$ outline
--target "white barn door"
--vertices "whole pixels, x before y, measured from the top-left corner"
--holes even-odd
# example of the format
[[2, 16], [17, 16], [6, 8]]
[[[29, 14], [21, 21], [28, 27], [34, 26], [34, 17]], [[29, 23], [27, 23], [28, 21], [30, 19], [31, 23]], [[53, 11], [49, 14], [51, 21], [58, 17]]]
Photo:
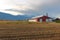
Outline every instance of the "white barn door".
[[40, 19], [40, 22], [42, 22], [42, 19]]
[[49, 22], [49, 19], [46, 19], [46, 22]]
[[49, 22], [52, 22], [52, 19], [49, 19]]

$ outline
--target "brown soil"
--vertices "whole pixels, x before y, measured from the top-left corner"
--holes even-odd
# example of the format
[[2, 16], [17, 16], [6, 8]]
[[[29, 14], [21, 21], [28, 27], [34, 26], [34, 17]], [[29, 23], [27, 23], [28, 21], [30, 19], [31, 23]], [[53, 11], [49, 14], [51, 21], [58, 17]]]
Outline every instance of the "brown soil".
[[26, 22], [22, 23], [11, 23], [13, 22], [9, 23], [5, 22], [4, 24], [4, 22], [0, 22], [0, 39], [3, 40], [60, 40], [60, 23], [24, 23]]

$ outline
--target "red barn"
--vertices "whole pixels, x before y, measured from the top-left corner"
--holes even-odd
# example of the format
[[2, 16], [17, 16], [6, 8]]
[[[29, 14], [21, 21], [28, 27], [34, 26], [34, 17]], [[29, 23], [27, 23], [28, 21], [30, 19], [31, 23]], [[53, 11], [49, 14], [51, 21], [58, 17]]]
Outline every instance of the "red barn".
[[47, 16], [40, 16], [42, 17], [38, 17], [30, 19], [29, 22], [52, 22], [52, 18]]

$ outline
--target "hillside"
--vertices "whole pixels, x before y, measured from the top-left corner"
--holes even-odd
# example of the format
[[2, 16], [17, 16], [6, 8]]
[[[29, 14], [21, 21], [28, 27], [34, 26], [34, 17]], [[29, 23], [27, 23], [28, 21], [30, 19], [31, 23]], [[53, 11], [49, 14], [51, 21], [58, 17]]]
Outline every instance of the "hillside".
[[26, 15], [16, 15], [18, 16], [11, 15], [6, 13], [0, 12], [0, 20], [25, 20], [30, 18], [32, 18]]

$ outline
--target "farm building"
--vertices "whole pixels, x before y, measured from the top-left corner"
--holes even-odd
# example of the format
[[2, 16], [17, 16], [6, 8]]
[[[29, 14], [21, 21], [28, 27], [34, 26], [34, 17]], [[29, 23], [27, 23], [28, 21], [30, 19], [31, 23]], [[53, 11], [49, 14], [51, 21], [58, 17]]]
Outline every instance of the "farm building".
[[53, 19], [50, 17], [43, 15], [44, 16], [37, 17], [30, 19], [29, 18], [29, 22], [52, 22]]

